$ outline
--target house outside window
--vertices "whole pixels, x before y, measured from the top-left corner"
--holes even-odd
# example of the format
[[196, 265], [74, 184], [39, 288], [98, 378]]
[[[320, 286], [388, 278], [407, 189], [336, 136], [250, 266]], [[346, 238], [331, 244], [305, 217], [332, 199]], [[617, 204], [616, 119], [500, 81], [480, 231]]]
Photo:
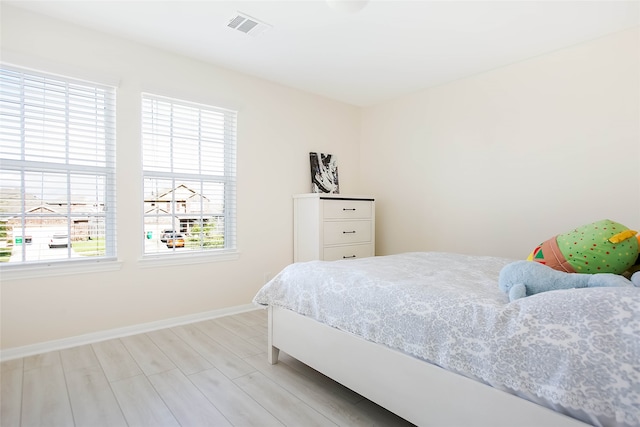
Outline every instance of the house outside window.
[[4, 269], [16, 266], [47, 264], [70, 261], [115, 259], [115, 88], [79, 80], [36, 72], [2, 64], [0, 68], [0, 263]]
[[235, 251], [236, 247], [236, 121], [237, 113], [230, 110], [147, 94], [143, 94], [142, 105], [142, 133], [144, 205], [144, 254], [149, 256], [194, 253], [222, 253]]

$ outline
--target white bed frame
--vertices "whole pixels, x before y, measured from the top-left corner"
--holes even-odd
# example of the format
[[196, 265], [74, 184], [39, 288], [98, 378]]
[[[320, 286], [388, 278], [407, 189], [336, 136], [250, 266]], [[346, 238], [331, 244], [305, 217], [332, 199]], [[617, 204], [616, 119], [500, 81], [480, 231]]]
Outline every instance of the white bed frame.
[[586, 424], [552, 410], [412, 357], [400, 352], [328, 326], [289, 310], [270, 306], [268, 310], [268, 359], [271, 364], [277, 363], [280, 350], [297, 359], [401, 417], [419, 426], [434, 426], [541, 427], [584, 427]]

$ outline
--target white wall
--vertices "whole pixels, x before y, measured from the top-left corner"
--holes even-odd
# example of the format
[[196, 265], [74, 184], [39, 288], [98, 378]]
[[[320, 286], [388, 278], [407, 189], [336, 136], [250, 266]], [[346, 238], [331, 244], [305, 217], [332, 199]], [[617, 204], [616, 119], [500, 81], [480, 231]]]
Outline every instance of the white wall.
[[[358, 192], [359, 109], [230, 71], [139, 45], [3, 5], [1, 27], [2, 59], [35, 68], [85, 78], [118, 79], [117, 112], [118, 258], [123, 262], [121, 271], [96, 274], [56, 276], [45, 279], [1, 280], [1, 324], [2, 348], [6, 349], [246, 304], [264, 282], [265, 273], [275, 274], [292, 260], [292, 194], [310, 192], [309, 151], [329, 152], [338, 156], [341, 192]], [[140, 158], [140, 91], [145, 91], [238, 110], [238, 246], [241, 256], [235, 261], [169, 267], [141, 268], [138, 261], [142, 251], [142, 222]]]
[[635, 229], [640, 229], [640, 35], [636, 29], [623, 32], [427, 90], [363, 111], [363, 132], [361, 142], [361, 168], [364, 191], [377, 195], [377, 254], [386, 254], [415, 250], [437, 250], [524, 258], [540, 241], [589, 222], [609, 218]]
[[[267, 273], [273, 274], [292, 261], [292, 194], [309, 191], [308, 151], [333, 152], [338, 157], [341, 193], [374, 194], [377, 199], [377, 254], [386, 254], [412, 250], [439, 250], [524, 257], [539, 241], [580, 224], [608, 217], [631, 227], [640, 228], [640, 108], [639, 31], [624, 32], [428, 90], [375, 107], [360, 109], [87, 30], [2, 5], [1, 27], [2, 59], [82, 77], [107, 76], [118, 78], [118, 255], [124, 264], [120, 271], [90, 275], [59, 276], [46, 279], [2, 280], [0, 291], [2, 349], [10, 348], [249, 303]], [[238, 181], [238, 244], [241, 254], [238, 261], [147, 269], [140, 268], [142, 218], [140, 200], [139, 98], [141, 90], [239, 110]]]

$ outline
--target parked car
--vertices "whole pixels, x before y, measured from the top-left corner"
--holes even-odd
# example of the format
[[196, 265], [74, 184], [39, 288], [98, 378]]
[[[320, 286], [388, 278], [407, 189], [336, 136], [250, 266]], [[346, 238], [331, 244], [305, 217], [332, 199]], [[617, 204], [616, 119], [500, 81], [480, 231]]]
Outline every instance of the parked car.
[[69, 236], [65, 234], [55, 234], [50, 238], [49, 245], [48, 243], [49, 248], [60, 247], [68, 247], [70, 243]]
[[166, 230], [162, 230], [160, 236], [160, 240], [162, 243], [166, 243], [168, 238], [169, 237], [174, 234], [178, 233], [178, 231], [171, 229], [164, 229]]
[[172, 248], [183, 247], [185, 246], [185, 242], [183, 234], [175, 233], [173, 234], [169, 234], [166, 238], [166, 244], [168, 248]]

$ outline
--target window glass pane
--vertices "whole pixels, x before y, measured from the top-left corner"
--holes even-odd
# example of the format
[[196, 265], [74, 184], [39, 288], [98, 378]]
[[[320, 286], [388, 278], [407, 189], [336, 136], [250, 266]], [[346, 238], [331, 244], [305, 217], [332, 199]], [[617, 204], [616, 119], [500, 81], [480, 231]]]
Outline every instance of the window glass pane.
[[106, 177], [99, 175], [72, 174], [70, 177], [70, 199], [72, 207], [71, 211], [76, 214], [82, 214], [88, 216], [104, 215], [105, 211], [106, 189]]
[[46, 207], [46, 209], [54, 209], [56, 213], [66, 213], [69, 192], [67, 188], [68, 184], [67, 174], [63, 172], [59, 173], [32, 172], [24, 171], [24, 178], [25, 200], [25, 213], [28, 214], [33, 209], [40, 207]]
[[14, 216], [18, 215], [21, 211], [22, 201], [21, 174], [18, 172], [1, 170], [0, 173], [0, 221], [7, 221]]
[[106, 242], [105, 227], [105, 218], [100, 216], [76, 216], [72, 218], [72, 247], [74, 254], [85, 257], [96, 256], [104, 256], [106, 253], [105, 248]]

